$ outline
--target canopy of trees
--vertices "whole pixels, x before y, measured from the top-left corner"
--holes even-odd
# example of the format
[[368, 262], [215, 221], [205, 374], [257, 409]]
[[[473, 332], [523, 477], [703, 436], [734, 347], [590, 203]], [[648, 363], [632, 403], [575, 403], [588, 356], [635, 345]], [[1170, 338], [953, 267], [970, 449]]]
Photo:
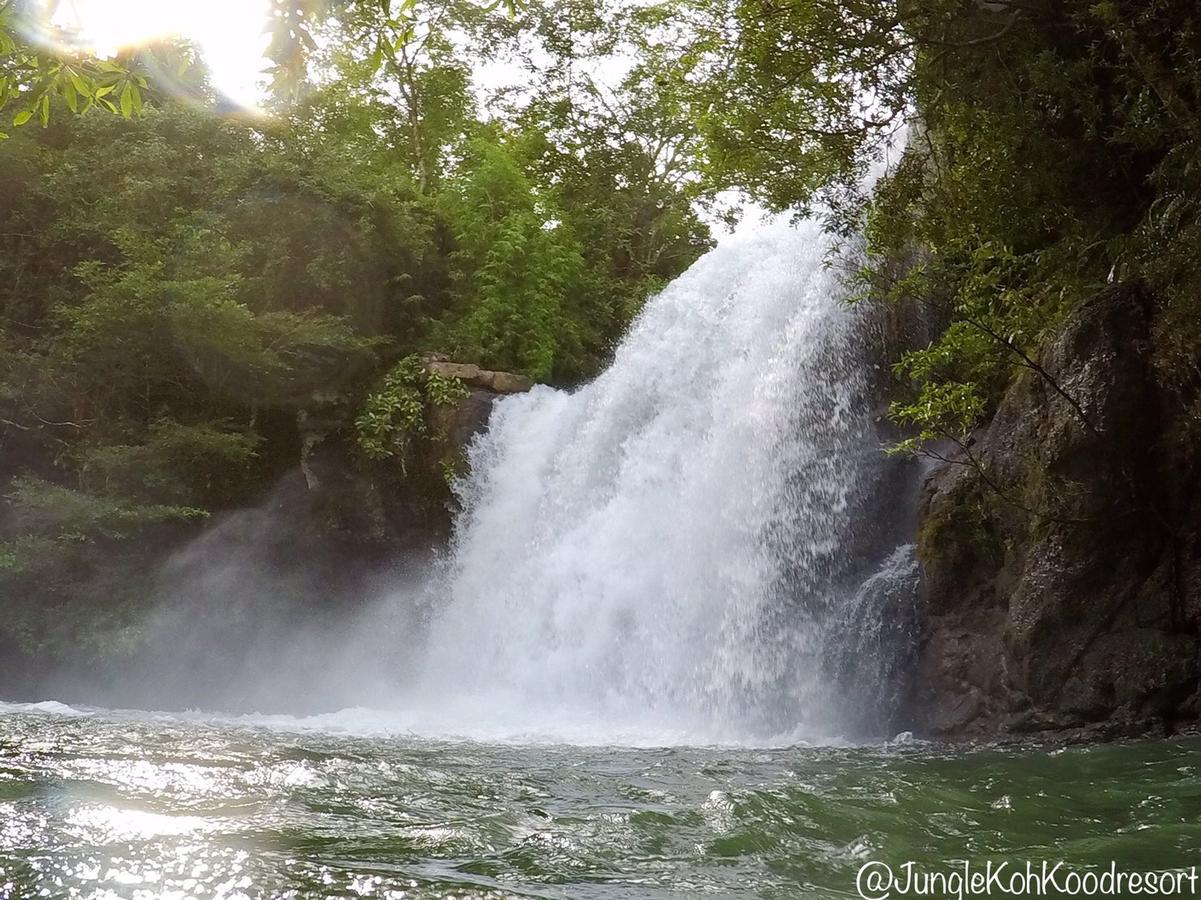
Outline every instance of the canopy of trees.
[[[16, 623], [28, 590], [72, 610], [98, 596], [95, 563], [171, 542], [215, 511], [253, 502], [298, 460], [297, 412], [332, 400], [371, 413], [398, 362], [429, 351], [567, 386], [596, 374], [647, 295], [688, 266], [711, 243], [690, 189], [657, 155], [647, 98], [631, 94], [583, 114], [569, 102], [561, 75], [577, 50], [572, 43], [539, 53], [550, 65], [519, 71], [526, 95], [520, 103], [497, 102], [473, 81], [473, 69], [519, 37], [540, 48], [551, 43], [552, 12], [521, 28], [503, 11], [454, 2], [409, 8], [400, 20], [378, 3], [349, 5], [321, 26], [321, 48], [305, 58], [314, 75], [300, 95], [276, 99], [272, 116], [231, 115], [205, 85], [203, 69], [185, 46], [144, 48], [113, 68], [147, 73], [137, 104], [121, 116], [120, 95], [82, 80], [74, 99], [55, 87], [37, 95], [45, 116], [26, 121], [32, 72], [75, 63], [46, 54], [9, 57], [8, 139], [0, 141], [0, 494], [0, 599]], [[143, 589], [131, 578], [108, 595]]]

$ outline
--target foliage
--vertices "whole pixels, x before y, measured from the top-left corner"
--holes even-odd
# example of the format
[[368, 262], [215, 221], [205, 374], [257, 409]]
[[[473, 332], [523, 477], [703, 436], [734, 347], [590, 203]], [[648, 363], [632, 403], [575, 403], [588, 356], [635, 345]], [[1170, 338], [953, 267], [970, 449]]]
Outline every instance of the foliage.
[[453, 263], [455, 316], [443, 330], [440, 342], [454, 355], [484, 360], [494, 367], [523, 372], [538, 380], [550, 377], [558, 364], [560, 370], [578, 362], [563, 362], [562, 356], [573, 352], [575, 322], [564, 307], [584, 279], [585, 262], [575, 240], [520, 168], [519, 160], [504, 144], [480, 137], [467, 144], [464, 160], [443, 196], [443, 208], [456, 240]]
[[31, 477], [19, 477], [14, 480], [6, 497], [12, 515], [23, 530], [35, 535], [63, 535], [120, 538], [141, 527], [167, 521], [193, 518], [203, 515], [202, 511], [187, 507], [160, 505], [136, 506], [106, 497], [74, 490]]
[[[132, 48], [111, 59], [97, 58], [78, 46], [77, 35], [55, 23], [56, 4], [31, 0], [0, 0], [0, 108], [12, 97], [16, 110], [11, 123], [18, 127], [36, 118], [44, 127], [49, 124], [54, 98], [58, 97], [73, 114], [85, 113], [95, 106], [128, 119], [141, 114], [146, 97], [177, 90], [181, 78], [195, 62], [188, 47], [173, 47], [166, 58]], [[374, 49], [369, 57], [372, 75], [386, 67], [399, 71], [412, 63], [407, 52], [431, 34], [422, 4], [411, 0], [271, 0], [264, 29], [270, 36], [266, 54], [275, 97], [295, 100], [305, 83], [311, 54], [318, 50], [313, 33], [336, 12], [344, 19], [368, 25], [361, 37]], [[469, 11], [477, 18], [489, 14], [502, 4], [510, 16], [517, 15], [518, 0], [499, 0], [495, 4], [457, 7], [459, 23]], [[433, 18], [442, 19], [449, 4], [434, 4]], [[437, 107], [428, 111], [437, 116]]]
[[[1179, 3], [1089, 5], [1080, 1], [1029, 10], [1015, 3], [997, 11], [994, 30], [981, 32], [976, 13], [957, 12], [943, 20], [943, 41], [921, 48], [907, 82], [920, 114], [901, 165], [878, 188], [866, 218], [869, 261], [863, 274], [866, 294], [925, 305], [944, 329], [931, 347], [909, 354], [897, 368], [913, 395], [893, 408], [898, 419], [917, 428], [918, 439], [903, 446], [912, 448], [935, 436], [961, 439], [991, 411], [1018, 368], [1049, 378], [1037, 365], [1038, 349], [1071, 306], [1112, 279], [1146, 278], [1175, 304], [1196, 291], [1195, 252], [1185, 249], [1192, 193], [1186, 171], [1197, 158], [1196, 130], [1201, 78], [1194, 51], [1201, 33], [1194, 11]], [[1195, 321], [1181, 333], [1197, 334]]]
[[[586, 125], [550, 100], [558, 88], [532, 68], [523, 73], [531, 100], [493, 115], [478, 102], [471, 65], [532, 34], [526, 21], [549, 20], [549, 6], [513, 17], [480, 3], [371, 4], [312, 5], [303, 27], [321, 29], [322, 41], [291, 61], [319, 77], [282, 89], [272, 116], [254, 119], [224, 115], [189, 49], [162, 45], [103, 63], [77, 59], [59, 42], [14, 41], [0, 56], [0, 77], [22, 72], [0, 108], [5, 123], [50, 96], [44, 127], [13, 129], [0, 148], [0, 592], [5, 630], [35, 648], [53, 631], [70, 647], [74, 632], [143, 602], [158, 559], [215, 513], [254, 501], [301, 460], [298, 415], [334, 404], [356, 412], [356, 436], [365, 456], [386, 460], [406, 444], [432, 439], [430, 408], [458, 401], [464, 387], [412, 368], [425, 352], [454, 353], [457, 359], [568, 384], [593, 376], [648, 293], [687, 267], [708, 245], [708, 232], [693, 210], [694, 187], [648, 171], [645, 144], [654, 120], [642, 113], [639, 140], [614, 147], [624, 113], [590, 109]], [[122, 110], [123, 77], [137, 87]], [[63, 66], [92, 78], [79, 88]], [[37, 82], [35, 72], [53, 72], [58, 81]], [[80, 94], [73, 102], [60, 75]]]
[[52, 14], [56, 5], [33, 0], [0, 0], [0, 105], [6, 120], [0, 128], [0, 139], [7, 137], [5, 125], [20, 127], [34, 121], [47, 128], [56, 104], [75, 114], [84, 114], [95, 108], [129, 119], [141, 115], [145, 103], [167, 95], [203, 91], [203, 84], [184, 74], [197, 63], [192, 49], [184, 45], [166, 44], [156, 47], [125, 50], [111, 59], [98, 58], [76, 47], [75, 35], [54, 23]]
[[430, 407], [451, 406], [470, 393], [461, 380], [430, 372], [419, 356], [411, 355], [401, 360], [383, 376], [378, 386], [368, 395], [355, 421], [356, 437], [360, 449], [371, 459], [384, 459], [401, 456], [411, 440], [428, 435], [427, 411]]
[[0, 541], [0, 576], [23, 576], [60, 564], [67, 553], [78, 554], [80, 548], [100, 542], [119, 541], [133, 537], [151, 527], [200, 519], [206, 515], [203, 510], [185, 506], [158, 504], [137, 504], [110, 497], [79, 491], [24, 475], [13, 480], [6, 498], [9, 511], [9, 530], [15, 532], [12, 538]]
[[900, 385], [910, 387], [912, 394], [891, 404], [893, 420], [915, 429], [915, 435], [899, 444], [898, 450], [913, 451], [933, 440], [963, 440], [997, 404], [1018, 369], [1032, 369], [1044, 375], [1032, 355], [1051, 332], [1060, 315], [1088, 286], [1069, 284], [1063, 267], [1045, 272], [1039, 252], [1017, 257], [1012, 251], [969, 236], [942, 246], [922, 260], [909, 266], [903, 276], [881, 285], [880, 269], [867, 269], [862, 277], [890, 302], [919, 302], [945, 326], [930, 346], [906, 352], [893, 369]]
[[[267, 54], [274, 64], [268, 71], [272, 75], [274, 92], [280, 96], [295, 96], [303, 87], [308, 72], [309, 56], [318, 49], [312, 31], [333, 16], [344, 22], [355, 22], [361, 30], [360, 46], [372, 48], [368, 59], [372, 76], [384, 68], [406, 67], [411, 61], [411, 51], [430, 34], [430, 9], [434, 19], [440, 20], [451, 5], [444, 3], [425, 4], [414, 0], [272, 0], [269, 15], [268, 30], [271, 36]], [[459, 4], [454, 6], [456, 22], [461, 23], [464, 17], [487, 15], [501, 6], [511, 16], [515, 16], [522, 3], [518, 0], [496, 0], [490, 3]]]
[[189, 425], [166, 418], [149, 424], [145, 439], [137, 444], [101, 444], [81, 447], [78, 453], [82, 482], [92, 490], [101, 494], [135, 497], [147, 502], [157, 499], [180, 503], [199, 503], [217, 505], [237, 499], [222, 488], [231, 481], [231, 474], [247, 471], [255, 459], [262, 436], [211, 422]]
[[[778, 3], [768, 0], [665, 0], [645, 7], [636, 17], [641, 62], [634, 74], [656, 85], [655, 93], [668, 99], [696, 137], [689, 149], [688, 167], [700, 174], [712, 189], [740, 189], [778, 210], [805, 204], [820, 190], [856, 183], [878, 139], [896, 128], [910, 101], [905, 85], [913, 44], [893, 0], [813, 0], [803, 3]], [[935, 0], [917, 7], [943, 5]]]
[[[621, 95], [631, 134], [638, 133], [641, 111], [653, 112], [662, 156], [680, 169], [695, 201], [708, 202], [731, 187], [774, 209], [823, 208], [834, 231], [866, 242], [867, 260], [859, 279], [859, 296], [921, 306], [938, 337], [898, 365], [897, 419], [916, 430], [910, 449], [937, 435], [962, 438], [988, 414], [1019, 369], [1048, 377], [1037, 365], [1038, 348], [1076, 302], [1111, 279], [1146, 278], [1170, 303], [1164, 319], [1179, 325], [1160, 337], [1161, 369], [1189, 373], [1198, 357], [1196, 228], [1201, 124], [1201, 19], [1188, 1], [1000, 0], [984, 4], [943, 0], [777, 3], [760, 0], [665, 0], [636, 7], [609, 28], [570, 13], [557, 39], [635, 49]], [[863, 189], [864, 175], [905, 122], [909, 123], [903, 157], [870, 193]], [[590, 80], [567, 74], [558, 97], [588, 96], [604, 107], [610, 98]], [[545, 109], [571, 109], [547, 135], [587, 118], [588, 103], [544, 104]], [[1191, 375], [1179, 388], [1182, 398], [1197, 391]]]

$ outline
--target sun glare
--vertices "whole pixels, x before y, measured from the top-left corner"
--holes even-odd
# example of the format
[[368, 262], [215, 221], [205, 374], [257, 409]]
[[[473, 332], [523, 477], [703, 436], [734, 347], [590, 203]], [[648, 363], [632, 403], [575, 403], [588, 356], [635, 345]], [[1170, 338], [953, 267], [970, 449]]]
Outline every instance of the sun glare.
[[262, 71], [268, 64], [264, 57], [267, 41], [263, 31], [270, 0], [71, 0], [64, 0], [59, 7], [56, 22], [77, 32], [82, 43], [101, 55], [111, 55], [121, 48], [140, 45], [165, 36], [180, 36], [198, 45], [210, 70], [213, 86], [230, 100], [247, 108], [255, 108], [261, 99]]

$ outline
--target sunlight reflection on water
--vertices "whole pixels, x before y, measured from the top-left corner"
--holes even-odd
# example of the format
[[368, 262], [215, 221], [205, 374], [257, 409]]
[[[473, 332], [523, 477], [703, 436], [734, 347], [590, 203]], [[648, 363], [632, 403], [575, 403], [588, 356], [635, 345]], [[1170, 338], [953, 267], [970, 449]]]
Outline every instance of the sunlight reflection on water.
[[1201, 740], [1180, 740], [1082, 748], [941, 748], [927, 744], [818, 748], [520, 746], [266, 728], [248, 723], [101, 712], [81, 716], [8, 706], [0, 711], [0, 897], [175, 898], [344, 897], [434, 898], [535, 897], [608, 900], [705, 895], [729, 897], [845, 897], [865, 859], [941, 861], [965, 855], [1063, 858], [1085, 866], [1117, 859], [1128, 867], [1167, 868], [1189, 863], [1201, 849], [1201, 786], [1191, 774], [1201, 762]]

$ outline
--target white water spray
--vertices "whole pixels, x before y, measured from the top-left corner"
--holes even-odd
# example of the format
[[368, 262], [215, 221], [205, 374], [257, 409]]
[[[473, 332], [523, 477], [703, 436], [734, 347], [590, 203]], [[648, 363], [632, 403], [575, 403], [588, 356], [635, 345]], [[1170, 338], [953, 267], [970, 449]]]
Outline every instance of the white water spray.
[[572, 394], [544, 388], [499, 402], [488, 430], [470, 449], [472, 477], [462, 488], [465, 504], [431, 621], [421, 680], [413, 695], [444, 724], [456, 721], [463, 731], [584, 733], [602, 741], [653, 729], [690, 739], [725, 740], [776, 734], [829, 735], [841, 722], [823, 666], [830, 653], [828, 614], [855, 573], [848, 548], [862, 524], [863, 500], [882, 455], [872, 432], [864, 316], [844, 303], [838, 276], [826, 266], [829, 243], [816, 223], [780, 224], [725, 241], [649, 303], [603, 375]]

